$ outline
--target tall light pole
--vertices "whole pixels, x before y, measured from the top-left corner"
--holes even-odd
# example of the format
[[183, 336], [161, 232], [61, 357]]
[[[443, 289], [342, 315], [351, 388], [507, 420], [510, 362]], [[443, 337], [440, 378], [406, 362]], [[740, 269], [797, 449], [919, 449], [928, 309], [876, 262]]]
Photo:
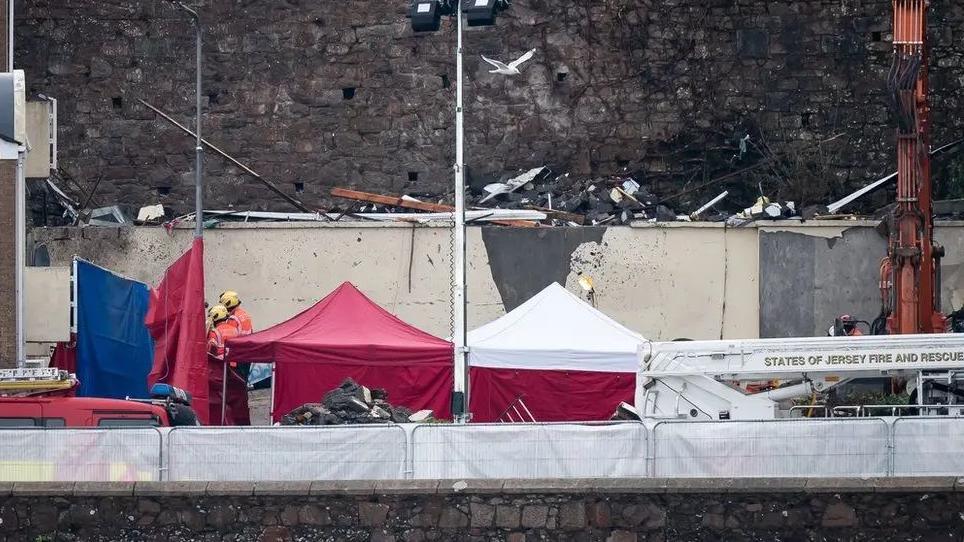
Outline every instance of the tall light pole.
[[199, 16], [197, 12], [178, 1], [168, 0], [175, 6], [186, 12], [191, 18], [195, 28], [196, 40], [196, 113], [195, 126], [196, 144], [195, 153], [196, 157], [195, 174], [195, 196], [196, 220], [195, 237], [199, 238], [203, 236], [203, 186], [202, 182], [203, 150], [201, 126], [202, 122], [202, 101], [201, 97], [202, 87], [201, 81], [202, 75], [202, 30]]
[[454, 238], [453, 271], [454, 277], [453, 308], [454, 378], [453, 397], [453, 418], [456, 423], [466, 423], [469, 418], [466, 310], [466, 268], [464, 155], [463, 70], [462, 19], [462, 8], [460, 1], [456, 10], [457, 30], [456, 65], [456, 159], [454, 167], [455, 183]]
[[[455, 207], [453, 219], [453, 248], [452, 261], [453, 273], [452, 309], [453, 313], [454, 375], [452, 405], [453, 416], [455, 423], [466, 423], [470, 418], [469, 410], [466, 312], [466, 256], [464, 150], [463, 69], [463, 0], [413, 0], [411, 7], [412, 28], [417, 32], [439, 30], [442, 15], [452, 15], [456, 16], [456, 100], [455, 109], [456, 131], [454, 175], [454, 189]], [[486, 26], [494, 24], [496, 13], [508, 7], [508, 0], [470, 0], [465, 12], [470, 26]]]

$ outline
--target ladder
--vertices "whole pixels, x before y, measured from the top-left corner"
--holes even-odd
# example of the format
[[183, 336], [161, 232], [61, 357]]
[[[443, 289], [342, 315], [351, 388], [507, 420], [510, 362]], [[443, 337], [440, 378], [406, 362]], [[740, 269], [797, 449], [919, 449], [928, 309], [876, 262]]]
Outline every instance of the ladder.
[[66, 371], [55, 368], [19, 368], [15, 369], [0, 369], [0, 394], [8, 395], [27, 392], [55, 391], [69, 389], [76, 385], [77, 381], [74, 375]]

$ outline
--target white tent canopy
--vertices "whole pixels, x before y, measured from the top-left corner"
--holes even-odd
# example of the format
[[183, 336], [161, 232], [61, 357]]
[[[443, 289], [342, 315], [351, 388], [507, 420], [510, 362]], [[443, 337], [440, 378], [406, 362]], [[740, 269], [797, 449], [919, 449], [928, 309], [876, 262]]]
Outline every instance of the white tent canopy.
[[605, 315], [557, 283], [552, 283], [538, 294], [497, 320], [468, 333], [469, 365], [475, 367], [550, 370], [567, 370], [635, 373], [638, 365], [637, 348], [645, 339]]

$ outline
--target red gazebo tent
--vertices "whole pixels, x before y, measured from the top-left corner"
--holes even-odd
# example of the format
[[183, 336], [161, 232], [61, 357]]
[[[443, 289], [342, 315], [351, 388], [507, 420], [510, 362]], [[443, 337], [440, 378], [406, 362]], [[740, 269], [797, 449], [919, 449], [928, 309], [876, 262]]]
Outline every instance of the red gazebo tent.
[[321, 401], [323, 395], [349, 377], [368, 387], [384, 388], [389, 394], [389, 402], [415, 410], [432, 409], [438, 418], [450, 417], [450, 401], [453, 385], [453, 344], [407, 324], [373, 302], [349, 282], [344, 282], [324, 299], [287, 321], [251, 335], [229, 339], [227, 360], [241, 363], [267, 362], [275, 364], [273, 419], [278, 422], [282, 415], [304, 403]]

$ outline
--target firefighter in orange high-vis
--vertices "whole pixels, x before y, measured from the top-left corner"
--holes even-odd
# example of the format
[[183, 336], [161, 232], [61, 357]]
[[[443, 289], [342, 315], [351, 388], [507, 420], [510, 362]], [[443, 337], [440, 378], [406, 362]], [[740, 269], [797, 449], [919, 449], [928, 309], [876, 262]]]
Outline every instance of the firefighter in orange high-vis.
[[[211, 377], [209, 391], [212, 423], [219, 424], [250, 425], [249, 411], [247, 401], [247, 386], [245, 377], [239, 375], [233, 363], [225, 369], [224, 361], [227, 350], [226, 341], [239, 335], [236, 324], [230, 320], [227, 308], [219, 304], [209, 308], [208, 315], [213, 325], [208, 337]], [[226, 404], [225, 411], [225, 419], [221, 420], [222, 387], [226, 387], [227, 397], [223, 399]], [[226, 384], [223, 379], [226, 373], [228, 380]]]
[[249, 315], [244, 309], [240, 307], [241, 302], [237, 293], [233, 291], [224, 291], [219, 298], [219, 303], [225, 307], [229, 314], [229, 320], [233, 322], [238, 329], [239, 335], [243, 336], [253, 334], [253, 324]]
[[[219, 299], [219, 303], [227, 309], [229, 314], [228, 321], [236, 327], [238, 336], [245, 336], [253, 333], [253, 324], [249, 315], [244, 309], [240, 307], [241, 302], [237, 292], [228, 290], [222, 293]], [[234, 366], [243, 379], [247, 382], [250, 370], [250, 364], [242, 364], [239, 366]]]
[[217, 360], [223, 360], [226, 352], [226, 343], [227, 339], [238, 335], [237, 327], [233, 322], [229, 321], [229, 312], [223, 305], [219, 304], [211, 307], [208, 312], [208, 319], [211, 323], [208, 335], [208, 344], [209, 354]]

